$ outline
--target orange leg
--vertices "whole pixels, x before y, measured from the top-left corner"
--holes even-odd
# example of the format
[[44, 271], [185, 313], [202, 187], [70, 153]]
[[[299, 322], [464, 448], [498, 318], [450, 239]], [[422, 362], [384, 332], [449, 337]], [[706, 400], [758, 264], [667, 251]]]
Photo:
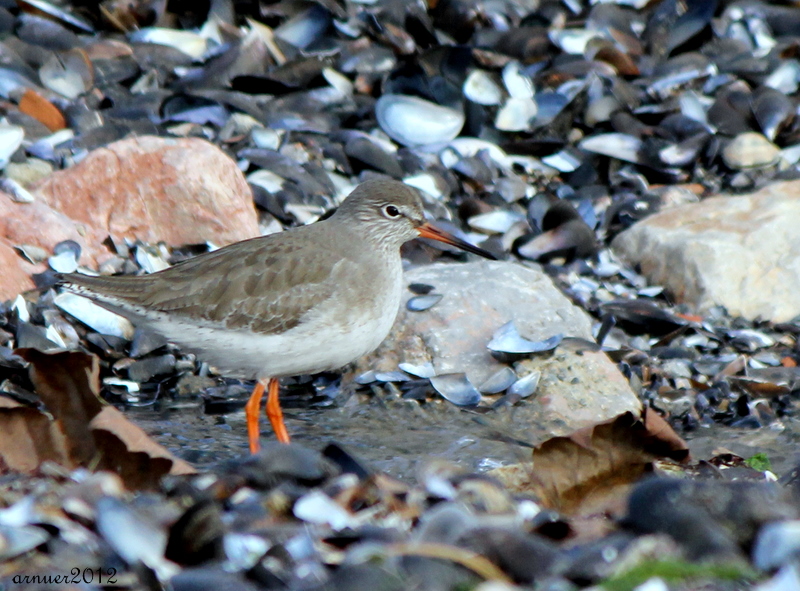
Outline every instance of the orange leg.
[[263, 382], [259, 380], [256, 384], [252, 394], [245, 407], [247, 428], [250, 453], [254, 454], [258, 452], [260, 448], [259, 437], [260, 433], [259, 426], [259, 412], [260, 404], [265, 388]]
[[270, 378], [268, 386], [268, 395], [266, 407], [266, 414], [275, 433], [277, 440], [282, 443], [286, 444], [290, 442], [290, 437], [284, 422], [283, 415], [279, 399], [279, 380], [275, 378]]

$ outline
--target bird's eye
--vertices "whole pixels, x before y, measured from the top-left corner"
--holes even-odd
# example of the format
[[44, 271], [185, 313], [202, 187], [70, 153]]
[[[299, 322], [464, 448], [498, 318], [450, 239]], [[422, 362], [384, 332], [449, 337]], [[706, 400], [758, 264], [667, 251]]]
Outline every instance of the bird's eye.
[[400, 211], [396, 206], [392, 205], [388, 205], [383, 208], [383, 212], [386, 217], [391, 218], [395, 218], [401, 215]]

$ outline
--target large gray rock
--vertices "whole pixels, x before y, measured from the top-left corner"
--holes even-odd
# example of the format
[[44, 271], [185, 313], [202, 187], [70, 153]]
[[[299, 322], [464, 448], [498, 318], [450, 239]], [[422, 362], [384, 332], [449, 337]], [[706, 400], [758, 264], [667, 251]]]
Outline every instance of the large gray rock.
[[787, 321], [800, 314], [800, 235], [797, 231], [797, 221], [800, 217], [800, 181], [789, 181], [770, 185], [750, 195], [712, 197], [695, 204], [680, 206], [649, 217], [617, 236], [611, 247], [625, 260], [639, 267], [650, 282], [664, 286], [675, 300], [694, 305], [699, 313], [715, 305], [724, 305], [731, 315], [753, 319], [758, 318], [778, 322]]
[[[511, 263], [483, 261], [465, 264], [436, 264], [415, 269], [406, 273], [406, 284], [423, 283], [435, 286], [435, 292], [445, 296], [434, 307], [423, 312], [411, 312], [402, 307], [391, 334], [376, 352], [358, 361], [356, 372], [372, 369], [387, 371], [396, 369], [399, 363], [433, 363], [437, 375], [464, 372], [476, 386], [505, 365], [492, 357], [487, 345], [497, 328], [513, 320], [521, 335], [532, 340], [545, 339], [558, 333], [591, 340], [591, 322], [585, 313], [568, 301], [541, 270]], [[627, 381], [603, 352], [577, 351], [561, 346], [554, 353], [535, 355], [517, 364], [519, 375], [538, 370], [542, 373], [537, 392], [506, 417], [505, 428], [531, 442], [539, 442], [556, 434], [566, 434], [584, 426], [608, 419], [627, 411], [640, 412], [640, 403]], [[413, 295], [408, 291], [405, 300]]]

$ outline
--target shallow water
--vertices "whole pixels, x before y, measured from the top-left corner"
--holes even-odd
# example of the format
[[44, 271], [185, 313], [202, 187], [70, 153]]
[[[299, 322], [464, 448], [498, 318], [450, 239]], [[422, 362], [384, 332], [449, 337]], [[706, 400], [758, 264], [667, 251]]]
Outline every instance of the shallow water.
[[[518, 443], [499, 440], [498, 432], [503, 432], [524, 441], [523, 431], [530, 409], [526, 403], [511, 410], [490, 411], [485, 414], [459, 408], [443, 400], [428, 401], [424, 404], [397, 398], [354, 396], [342, 405], [323, 408], [308, 408], [308, 398], [297, 395], [282, 396], [287, 426], [294, 442], [319, 451], [335, 440], [368, 466], [408, 482], [416, 482], [416, 470], [428, 459], [446, 459], [471, 471], [486, 471], [498, 466], [527, 461], [530, 457], [530, 448]], [[221, 462], [248, 454], [244, 409], [218, 415], [205, 415], [201, 406], [174, 409], [127, 408], [124, 414], [170, 451], [200, 469], [212, 469]], [[780, 428], [773, 426], [749, 429], [712, 425], [681, 434], [688, 442], [694, 462], [728, 451], [746, 458], [762, 452], [767, 455], [776, 474], [783, 475], [800, 463], [800, 420], [784, 418]], [[266, 418], [261, 418], [262, 442], [275, 439]]]
[[[474, 412], [460, 409], [444, 401], [435, 401], [420, 405], [416, 401], [397, 400], [375, 400], [322, 409], [284, 408], [286, 424], [294, 442], [318, 450], [335, 441], [347, 449], [368, 466], [409, 482], [415, 481], [416, 468], [428, 458], [442, 458], [458, 464], [471, 471], [484, 471], [506, 464], [524, 461], [530, 457], [530, 449], [514, 443], [502, 442], [492, 438], [492, 431], [477, 421], [497, 421], [490, 415], [486, 419]], [[125, 414], [171, 452], [201, 469], [213, 469], [219, 462], [248, 454], [244, 410], [214, 416], [204, 414], [201, 407], [158, 411], [148, 408], [125, 409]], [[275, 438], [266, 419], [261, 418], [262, 442]]]

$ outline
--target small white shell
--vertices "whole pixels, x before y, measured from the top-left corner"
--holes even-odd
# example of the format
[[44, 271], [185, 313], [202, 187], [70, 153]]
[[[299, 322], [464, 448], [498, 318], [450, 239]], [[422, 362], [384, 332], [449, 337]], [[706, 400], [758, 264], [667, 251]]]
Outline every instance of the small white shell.
[[520, 98], [510, 97], [503, 106], [499, 110], [495, 119], [495, 127], [502, 131], [527, 131], [531, 129], [533, 120], [538, 112], [538, 108], [536, 102], [531, 98]]
[[88, 299], [72, 293], [65, 292], [58, 295], [54, 300], [56, 306], [82, 322], [94, 330], [101, 334], [109, 335], [131, 340], [134, 333], [134, 327], [128, 320], [101, 307]]
[[465, 122], [465, 118], [462, 112], [427, 101], [418, 97], [394, 94], [386, 94], [379, 98], [375, 106], [376, 117], [381, 129], [397, 142], [406, 146], [418, 146], [452, 141], [459, 134]]
[[0, 125], [0, 169], [5, 168], [8, 164], [12, 156], [22, 144], [25, 135], [23, 128], [15, 125]]
[[130, 40], [136, 42], [150, 43], [168, 46], [178, 50], [194, 59], [198, 59], [204, 56], [208, 50], [208, 40], [199, 34], [189, 31], [155, 27], [148, 27], [133, 32], [130, 36]]
[[608, 156], [621, 160], [634, 163], [639, 163], [639, 153], [643, 144], [640, 139], [634, 136], [622, 133], [608, 133], [591, 136], [583, 140], [579, 144], [579, 148], [583, 150]]
[[464, 96], [475, 103], [487, 106], [491, 106], [501, 104], [503, 97], [503, 91], [491, 74], [483, 70], [478, 69], [471, 72], [463, 84], [463, 90]]

